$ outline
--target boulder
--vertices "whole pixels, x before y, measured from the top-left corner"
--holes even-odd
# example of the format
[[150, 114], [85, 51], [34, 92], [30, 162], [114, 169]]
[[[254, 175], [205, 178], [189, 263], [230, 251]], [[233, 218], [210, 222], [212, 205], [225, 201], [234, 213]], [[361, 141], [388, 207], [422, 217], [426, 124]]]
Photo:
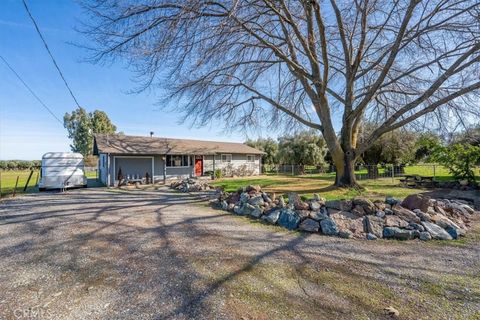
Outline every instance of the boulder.
[[408, 227], [409, 228], [413, 230], [419, 230], [417, 231], [421, 232], [425, 231], [425, 228], [420, 224], [414, 223], [410, 223]]
[[388, 227], [392, 227], [405, 228], [407, 227], [409, 223], [406, 221], [397, 216], [391, 215], [387, 215], [385, 218], [385, 226]]
[[420, 240], [425, 241], [431, 240], [432, 238], [429, 232], [425, 231], [421, 232], [420, 231], [419, 238]]
[[240, 215], [250, 215], [252, 211], [256, 209], [256, 207], [248, 203], [244, 203], [242, 206]]
[[254, 192], [261, 192], [261, 187], [258, 185], [250, 185], [245, 188], [245, 192], [249, 193], [253, 191]]
[[406, 197], [401, 204], [402, 207], [412, 210], [416, 209], [420, 209], [421, 211], [426, 212], [431, 205], [432, 202], [430, 198], [426, 196], [419, 194], [413, 194]]
[[365, 216], [364, 221], [366, 229], [366, 233], [367, 232], [374, 235], [379, 238], [381, 238], [383, 234], [384, 223], [384, 219], [379, 217], [373, 216], [369, 215], [371, 216]]
[[402, 229], [395, 227], [385, 227], [383, 231], [383, 237], [386, 238], [394, 238], [400, 240], [409, 240], [414, 239], [414, 238], [419, 236], [419, 232], [415, 230], [410, 230]]
[[238, 202], [240, 199], [240, 194], [236, 192], [234, 193], [233, 193], [228, 196], [226, 201], [230, 204], [234, 204]]
[[386, 238], [394, 238], [395, 234], [398, 230], [399, 233], [401, 229], [397, 227], [385, 227], [383, 231], [383, 237]]
[[383, 202], [379, 200], [374, 201], [373, 203], [375, 206], [377, 210], [375, 211], [382, 211], [386, 208], [386, 204]]
[[254, 196], [249, 199], [248, 202], [250, 204], [255, 206], [256, 205], [261, 206], [265, 204], [264, 197], [263, 199], [262, 195], [257, 195], [259, 196]]
[[385, 200], [385, 203], [391, 206], [395, 205], [399, 203], [399, 200], [396, 199], [390, 196], [387, 196]]
[[319, 221], [324, 219], [328, 217], [328, 215], [325, 209], [323, 208], [319, 211], [310, 211], [309, 213], [309, 217], [314, 220]]
[[428, 232], [429, 232], [433, 239], [442, 240], [452, 240], [452, 239], [451, 235], [442, 228], [439, 226], [435, 224], [430, 222], [422, 221], [421, 223]]
[[271, 224], [276, 224], [279, 218], [281, 212], [282, 211], [278, 209], [273, 211], [272, 211], [267, 214], [262, 216], [262, 220], [263, 220]]
[[295, 210], [295, 211], [299, 216], [302, 220], [308, 218], [310, 216], [310, 212], [312, 211], [306, 210]]
[[431, 218], [430, 215], [424, 212], [419, 209], [414, 209], [413, 212], [419, 217], [421, 221], [424, 221], [431, 222]]
[[221, 202], [221, 206], [222, 210], [228, 210], [228, 207], [229, 203], [228, 205], [227, 200], [226, 202], [225, 200]]
[[314, 211], [318, 211], [320, 210], [322, 205], [319, 201], [313, 200], [311, 202], [310, 200], [309, 207], [310, 205], [310, 210]]
[[278, 220], [278, 224], [290, 230], [293, 230], [297, 228], [300, 222], [300, 218], [296, 212], [290, 209], [282, 209]]
[[364, 217], [362, 216], [366, 215], [366, 213], [362, 206], [358, 205], [355, 205], [351, 212], [354, 214], [358, 217]]
[[321, 232], [326, 235], [338, 235], [339, 231], [336, 224], [335, 224], [334, 220], [329, 217], [320, 221]]
[[375, 234], [369, 233], [367, 235], [367, 240], [377, 240], [377, 236]]
[[301, 222], [299, 226], [299, 230], [305, 231], [308, 232], [317, 232], [319, 231], [320, 223], [310, 218], [306, 219], [302, 222]]
[[341, 230], [338, 232], [338, 236], [341, 238], [343, 238], [348, 239], [353, 237], [353, 233], [351, 231], [347, 230]]
[[[444, 229], [455, 239], [457, 239], [459, 235], [460, 236], [464, 236], [465, 234], [465, 230], [461, 227], [446, 217], [441, 215], [437, 215], [432, 217], [432, 221], [436, 224]], [[447, 231], [449, 230], [454, 230], [452, 231]]]
[[353, 201], [352, 200], [354, 206], [358, 206], [362, 207], [366, 215], [374, 215], [377, 210], [377, 209], [373, 202], [370, 200], [366, 198], [354, 198]]
[[263, 191], [261, 195], [265, 203], [271, 203], [272, 201], [272, 200], [268, 195], [268, 194], [264, 192]]
[[361, 216], [360, 218], [353, 213], [349, 212], [341, 211], [330, 215], [330, 218], [334, 221], [336, 225], [338, 230], [347, 230], [351, 231], [353, 235], [359, 238], [365, 238], [363, 219]]
[[245, 192], [241, 193], [240, 197], [240, 201], [243, 203], [248, 202], [248, 201], [250, 198], [249, 194]]
[[390, 209], [392, 208], [385, 208], [384, 211], [385, 215], [392, 215], [394, 214], [392, 210]]
[[250, 212], [250, 216], [256, 218], [260, 218], [263, 213], [263, 211], [260, 207], [256, 206], [256, 208]]
[[242, 214], [242, 206], [238, 205], [235, 205], [233, 209], [234, 213], [240, 215]]
[[289, 205], [293, 205], [293, 207], [297, 210], [308, 210], [309, 208], [309, 204], [305, 202], [303, 202], [298, 194], [296, 193], [290, 192], [292, 193], [288, 193], [288, 201]]
[[233, 211], [235, 206], [235, 204], [231, 203], [229, 203], [227, 209], [229, 211]]
[[395, 213], [393, 214], [400, 217], [407, 222], [420, 223], [421, 220], [414, 212], [403, 207], [398, 205], [396, 205], [392, 207], [392, 211]]
[[285, 201], [283, 197], [284, 196], [280, 196], [278, 199], [278, 205], [280, 208], [284, 208], [285, 206]]
[[352, 209], [352, 202], [348, 200], [330, 200], [325, 202], [325, 206], [329, 209], [334, 209], [340, 211], [351, 211]]
[[380, 218], [384, 218], [385, 216], [385, 212], [383, 211], [377, 211], [375, 215]]

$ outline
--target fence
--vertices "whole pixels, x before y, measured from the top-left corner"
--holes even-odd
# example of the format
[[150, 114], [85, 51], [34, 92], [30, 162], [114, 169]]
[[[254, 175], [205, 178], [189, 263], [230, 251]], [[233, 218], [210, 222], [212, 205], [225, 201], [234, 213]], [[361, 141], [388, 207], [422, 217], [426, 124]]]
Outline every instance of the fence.
[[[430, 177], [437, 181], [445, 181], [454, 180], [453, 176], [444, 166], [436, 164], [402, 165], [383, 164], [381, 165], [356, 165], [355, 170], [356, 180], [379, 179], [390, 178], [394, 179], [412, 175], [416, 175], [426, 177]], [[331, 165], [326, 167], [322, 166], [292, 165], [282, 164], [270, 165], [264, 164], [262, 167], [262, 174], [273, 175], [287, 175], [291, 176], [308, 175], [335, 175], [335, 167]], [[476, 177], [480, 177], [480, 166], [476, 166], [474, 172]]]

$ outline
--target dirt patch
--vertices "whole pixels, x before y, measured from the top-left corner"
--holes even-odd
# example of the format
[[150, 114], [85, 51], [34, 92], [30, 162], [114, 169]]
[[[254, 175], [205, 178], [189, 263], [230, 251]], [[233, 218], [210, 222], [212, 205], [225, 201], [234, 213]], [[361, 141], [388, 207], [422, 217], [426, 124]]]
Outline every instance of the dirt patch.
[[302, 235], [297, 232], [290, 232], [211, 209], [195, 195], [181, 194], [160, 187], [158, 190], [112, 191], [107, 189], [73, 190], [66, 193], [35, 194], [4, 202], [0, 208], [0, 318], [13, 319], [18, 312], [43, 314], [46, 319], [161, 318], [189, 319], [194, 318], [243, 319], [308, 319], [331, 318], [354, 319], [381, 319], [386, 317], [383, 308], [392, 306], [399, 310], [402, 319], [444, 319], [478, 317], [480, 308], [480, 228], [476, 227], [461, 241], [404, 242], [379, 240], [375, 242], [341, 239], [317, 235]]

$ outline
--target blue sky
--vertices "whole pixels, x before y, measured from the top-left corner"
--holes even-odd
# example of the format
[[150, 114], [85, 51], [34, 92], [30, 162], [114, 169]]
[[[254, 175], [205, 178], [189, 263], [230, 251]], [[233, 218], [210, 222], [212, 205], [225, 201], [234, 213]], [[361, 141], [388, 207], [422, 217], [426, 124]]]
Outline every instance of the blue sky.
[[[87, 55], [85, 51], [69, 43], [81, 43], [84, 37], [73, 29], [82, 18], [82, 9], [76, 2], [68, 0], [28, 0], [29, 7], [50, 47], [68, 82], [81, 105], [89, 111], [96, 109], [104, 110], [121, 131], [127, 134], [146, 135], [153, 130], [156, 136], [217, 140], [244, 141], [245, 135], [241, 132], [228, 134], [222, 132], [223, 124], [217, 128], [207, 127], [199, 129], [190, 129], [188, 124], [178, 125], [179, 114], [158, 111], [155, 93], [130, 94], [126, 93], [136, 85], [131, 81], [133, 74], [120, 64], [106, 66], [94, 65], [83, 61]], [[70, 142], [64, 127], [42, 107], [7, 67], [0, 60], [0, 159], [40, 159], [43, 154], [50, 151], [69, 151]], [[0, 5], [0, 53], [53, 112], [62, 120], [64, 113], [75, 109], [75, 104], [54, 67], [20, 0], [1, 0]]]

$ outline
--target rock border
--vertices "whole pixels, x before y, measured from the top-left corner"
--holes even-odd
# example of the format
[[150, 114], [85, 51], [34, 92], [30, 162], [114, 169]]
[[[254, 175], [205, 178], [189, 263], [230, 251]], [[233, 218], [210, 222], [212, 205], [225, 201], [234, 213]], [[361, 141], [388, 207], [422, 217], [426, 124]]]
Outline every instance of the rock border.
[[380, 238], [390, 239], [407, 240], [419, 239], [425, 241], [433, 239], [438, 240], [452, 240], [464, 236], [470, 226], [473, 215], [480, 213], [474, 210], [472, 203], [459, 199], [435, 199], [419, 194], [408, 195], [403, 201], [388, 196], [384, 201], [378, 200], [373, 201], [364, 197], [357, 197], [350, 200], [327, 200], [316, 194], [310, 199], [304, 199], [294, 192], [288, 193], [288, 199], [273, 193], [269, 194], [261, 190], [260, 186], [249, 185], [231, 193], [218, 190], [215, 198], [211, 202], [214, 207], [239, 215], [261, 220], [269, 224], [281, 226], [289, 230], [298, 230], [303, 232], [316, 233], [344, 238], [353, 238], [373, 240]]

